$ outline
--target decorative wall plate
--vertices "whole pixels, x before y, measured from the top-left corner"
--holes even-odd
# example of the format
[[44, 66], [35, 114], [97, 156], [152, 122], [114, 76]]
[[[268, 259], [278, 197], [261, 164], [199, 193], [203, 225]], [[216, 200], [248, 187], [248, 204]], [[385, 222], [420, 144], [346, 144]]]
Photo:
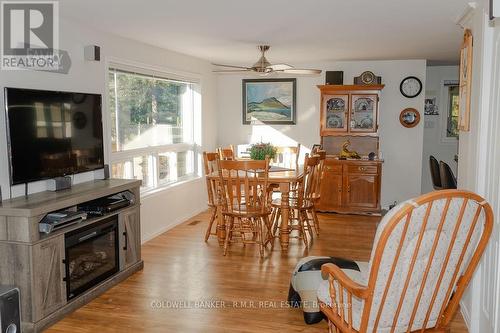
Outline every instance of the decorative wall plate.
[[416, 126], [420, 121], [420, 113], [414, 108], [407, 108], [402, 111], [401, 111], [399, 119], [401, 124], [405, 127], [408, 128], [412, 128]]

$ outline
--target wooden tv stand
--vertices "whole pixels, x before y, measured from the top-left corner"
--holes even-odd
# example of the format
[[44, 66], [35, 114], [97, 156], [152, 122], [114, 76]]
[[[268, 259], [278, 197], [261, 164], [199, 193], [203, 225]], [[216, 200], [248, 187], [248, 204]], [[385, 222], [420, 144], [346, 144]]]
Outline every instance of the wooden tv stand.
[[[140, 211], [140, 181], [132, 180], [108, 179], [110, 180], [97, 180], [75, 185], [70, 189], [57, 192], [44, 192], [4, 201], [0, 205], [0, 284], [19, 286], [21, 297], [21, 318], [23, 332], [39, 332], [58, 321], [66, 315], [90, 301], [144, 267], [141, 256]], [[68, 301], [65, 279], [66, 275], [65, 256], [65, 234], [98, 223], [102, 220], [117, 215], [118, 219], [119, 250], [119, 272]], [[79, 204], [99, 198], [106, 197], [129, 190], [136, 198], [133, 204], [100, 217], [92, 217], [73, 225], [46, 234], [38, 232], [38, 224], [48, 213], [75, 207]]]

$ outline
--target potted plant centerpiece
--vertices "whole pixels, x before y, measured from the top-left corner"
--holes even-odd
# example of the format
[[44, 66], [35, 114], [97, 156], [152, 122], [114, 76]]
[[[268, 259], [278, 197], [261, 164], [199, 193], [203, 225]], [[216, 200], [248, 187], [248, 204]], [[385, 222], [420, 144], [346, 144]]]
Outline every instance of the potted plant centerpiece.
[[258, 144], [253, 144], [250, 148], [250, 158], [254, 160], [265, 160], [266, 156], [268, 156], [270, 161], [276, 157], [277, 148], [270, 143], [256, 143]]

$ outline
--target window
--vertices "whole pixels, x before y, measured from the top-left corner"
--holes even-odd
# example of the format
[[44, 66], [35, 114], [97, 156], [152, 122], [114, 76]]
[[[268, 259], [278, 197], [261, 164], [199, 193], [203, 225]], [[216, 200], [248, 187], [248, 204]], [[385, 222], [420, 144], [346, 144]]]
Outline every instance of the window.
[[168, 79], [168, 75], [135, 71], [129, 71], [111, 67], [109, 71], [109, 102], [111, 126], [111, 152], [112, 176], [118, 178], [133, 178], [142, 180], [142, 190], [146, 191], [191, 178], [197, 174], [197, 164], [195, 160], [194, 127], [194, 96], [197, 83]]
[[455, 85], [453, 86], [448, 86], [448, 103], [447, 118], [447, 122], [446, 137], [451, 138], [458, 138], [459, 133], [458, 128], [459, 103], [459, 87]]

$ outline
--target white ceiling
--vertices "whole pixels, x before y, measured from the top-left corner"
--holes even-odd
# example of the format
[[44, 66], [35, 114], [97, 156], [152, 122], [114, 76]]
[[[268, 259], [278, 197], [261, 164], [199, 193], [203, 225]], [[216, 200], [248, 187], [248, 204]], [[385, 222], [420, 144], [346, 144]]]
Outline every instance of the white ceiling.
[[241, 64], [251, 64], [258, 59], [257, 44], [266, 43], [272, 46], [267, 58], [272, 62], [309, 63], [332, 60], [395, 59], [428, 59], [435, 62], [457, 61], [462, 32], [455, 22], [465, 8], [468, 0], [142, 0], [65, 0], [60, 2], [61, 15], [98, 29], [172, 50], [217, 62]]

